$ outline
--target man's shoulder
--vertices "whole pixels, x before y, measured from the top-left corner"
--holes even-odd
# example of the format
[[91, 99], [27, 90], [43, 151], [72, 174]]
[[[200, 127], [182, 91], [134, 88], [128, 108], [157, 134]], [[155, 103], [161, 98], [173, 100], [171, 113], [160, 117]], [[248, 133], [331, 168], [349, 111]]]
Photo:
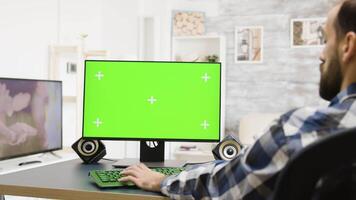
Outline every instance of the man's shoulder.
[[303, 120], [305, 118], [307, 118], [314, 115], [315, 113], [319, 111], [320, 112], [325, 112], [323, 107], [312, 107], [308, 106], [310, 107], [301, 107], [292, 109], [282, 115], [281, 118], [282, 120], [287, 121], [291, 119], [295, 119], [295, 118]]
[[310, 120], [315, 120], [324, 119], [328, 117], [334, 118], [337, 120], [339, 120], [344, 116], [349, 113], [354, 114], [356, 113], [356, 103], [352, 101], [352, 104], [345, 105], [341, 104], [338, 106], [311, 106], [295, 108], [285, 113], [281, 116], [281, 120], [283, 120], [283, 122], [304, 122]]
[[283, 127], [284, 131], [286, 135], [293, 135], [299, 133], [303, 133], [312, 132], [320, 130], [331, 130], [335, 129], [348, 127], [352, 127], [356, 126], [356, 103], [352, 103], [345, 106], [346, 105], [323, 107], [304, 107], [293, 109], [286, 113], [281, 116], [280, 121]]
[[306, 122], [306, 121], [311, 120], [312, 120], [319, 115], [323, 113], [325, 115], [329, 115], [330, 113], [329, 109], [324, 107], [298, 107], [300, 108], [296, 108], [292, 109], [285, 113], [281, 115], [280, 119], [279, 119], [281, 124], [288, 124], [296, 126]]

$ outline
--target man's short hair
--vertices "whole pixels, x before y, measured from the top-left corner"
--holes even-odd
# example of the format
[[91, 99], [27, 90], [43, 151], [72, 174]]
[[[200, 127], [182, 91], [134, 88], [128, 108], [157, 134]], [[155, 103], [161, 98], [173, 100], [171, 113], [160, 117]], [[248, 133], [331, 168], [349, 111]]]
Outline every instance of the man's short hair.
[[337, 34], [337, 38], [339, 39], [344, 36], [349, 32], [355, 32], [356, 34], [356, 0], [345, 0], [341, 5], [340, 9], [337, 15], [335, 22], [335, 26]]

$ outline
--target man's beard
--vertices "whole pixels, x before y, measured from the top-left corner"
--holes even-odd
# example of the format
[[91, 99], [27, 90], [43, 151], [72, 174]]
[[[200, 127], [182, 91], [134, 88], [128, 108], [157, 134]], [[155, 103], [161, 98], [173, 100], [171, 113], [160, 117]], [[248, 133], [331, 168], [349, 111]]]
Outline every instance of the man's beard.
[[[322, 98], [328, 101], [332, 100], [340, 91], [341, 86], [342, 82], [342, 77], [341, 68], [338, 56], [337, 57], [336, 51], [334, 55], [331, 59], [330, 57], [330, 62], [329, 62], [326, 70], [329, 70], [325, 73], [321, 72], [320, 82], [319, 87], [319, 93]], [[326, 62], [325, 61], [324, 65], [328, 63]], [[321, 71], [323, 70], [322, 68]]]

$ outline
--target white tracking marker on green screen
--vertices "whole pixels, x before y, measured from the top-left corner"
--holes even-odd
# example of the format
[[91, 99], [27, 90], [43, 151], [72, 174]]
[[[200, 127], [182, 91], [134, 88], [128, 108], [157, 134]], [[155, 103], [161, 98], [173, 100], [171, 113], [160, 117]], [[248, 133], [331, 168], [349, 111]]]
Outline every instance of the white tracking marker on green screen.
[[97, 72], [95, 76], [96, 76], [98, 80], [101, 80], [104, 76], [104, 74], [100, 71], [98, 72]]
[[150, 104], [153, 104], [158, 100], [156, 99], [152, 96], [148, 99], [146, 100], [150, 102]]
[[201, 77], [204, 81], [205, 82], [209, 81], [207, 80], [210, 79], [210, 75], [209, 77], [207, 73], [205, 73], [204, 76]]
[[200, 125], [205, 129], [206, 129], [210, 126], [208, 122], [206, 121], [208, 120], [204, 120], [204, 122]]
[[97, 127], [98, 127], [103, 123], [99, 118], [95, 118], [97, 119], [93, 122], [96, 126]]

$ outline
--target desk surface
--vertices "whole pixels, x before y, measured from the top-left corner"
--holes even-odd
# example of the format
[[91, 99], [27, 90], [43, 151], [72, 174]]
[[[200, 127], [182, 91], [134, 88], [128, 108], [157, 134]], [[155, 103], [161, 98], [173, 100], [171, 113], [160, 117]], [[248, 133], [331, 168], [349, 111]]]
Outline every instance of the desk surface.
[[158, 193], [144, 191], [140, 189], [127, 187], [123, 188], [107, 189], [100, 189], [92, 182], [88, 176], [88, 171], [96, 169], [112, 169], [111, 162], [109, 161], [102, 161], [98, 164], [85, 165], [78, 159], [67, 161], [61, 163], [57, 163], [45, 166], [4, 175], [0, 175], [0, 194], [10, 195], [27, 196], [46, 198], [65, 199], [99, 199], [103, 200], [134, 199], [163, 199], [167, 198]]

